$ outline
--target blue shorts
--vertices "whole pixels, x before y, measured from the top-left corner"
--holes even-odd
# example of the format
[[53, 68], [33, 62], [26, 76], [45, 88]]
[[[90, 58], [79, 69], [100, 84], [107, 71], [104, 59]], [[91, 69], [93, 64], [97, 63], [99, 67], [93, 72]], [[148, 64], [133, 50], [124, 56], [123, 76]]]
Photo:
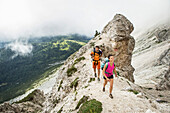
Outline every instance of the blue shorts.
[[[111, 76], [107, 77], [109, 79], [113, 79], [114, 78], [112, 74]], [[103, 77], [105, 80], [107, 79], [103, 76]]]

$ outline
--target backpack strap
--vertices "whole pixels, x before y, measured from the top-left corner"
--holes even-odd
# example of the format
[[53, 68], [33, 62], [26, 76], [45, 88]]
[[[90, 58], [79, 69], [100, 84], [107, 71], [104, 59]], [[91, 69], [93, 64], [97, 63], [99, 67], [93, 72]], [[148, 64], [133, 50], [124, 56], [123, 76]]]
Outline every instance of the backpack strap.
[[106, 64], [106, 71], [108, 67], [108, 61]]
[[96, 52], [95, 49], [95, 47], [93, 51], [94, 53], [94, 57]]
[[107, 74], [111, 74], [107, 72], [106, 71], [108, 67], [108, 63], [110, 62], [107, 62], [106, 65], [105, 73]]
[[[96, 52], [94, 47], [93, 53], [94, 51], [94, 56], [95, 58], [95, 53], [98, 53], [100, 57], [101, 54], [99, 53], [103, 53], [99, 50], [99, 52]], [[94, 59], [93, 60], [94, 62]], [[99, 58], [99, 60], [100, 60], [100, 59]], [[97, 60], [96, 59], [96, 61], [97, 61]]]

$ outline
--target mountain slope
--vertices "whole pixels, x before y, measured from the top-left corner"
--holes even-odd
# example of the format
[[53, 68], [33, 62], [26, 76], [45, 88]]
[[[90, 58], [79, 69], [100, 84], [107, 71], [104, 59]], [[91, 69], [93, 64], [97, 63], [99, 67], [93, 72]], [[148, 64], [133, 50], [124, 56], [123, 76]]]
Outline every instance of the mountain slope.
[[[160, 82], [164, 77], [165, 73], [169, 70], [170, 62], [169, 63], [170, 57], [170, 51], [169, 53], [170, 45], [170, 27], [166, 25], [163, 25], [155, 26], [151, 28], [144, 33], [137, 37], [136, 42], [136, 46], [133, 55], [132, 65], [135, 67], [135, 73], [134, 73], [137, 85], [138, 84], [147, 87], [151, 87], [156, 88], [154, 87], [160, 83]], [[165, 89], [170, 89], [170, 85], [169, 83], [169, 88], [162, 88]]]
[[[32, 53], [26, 56], [16, 55], [18, 54], [11, 50], [13, 49], [8, 48], [4, 48], [0, 49], [0, 68], [1, 66], [0, 73], [0, 102], [2, 102], [6, 100], [8, 100], [24, 93], [34, 82], [38, 82], [39, 79], [44, 79], [42, 78], [48, 77], [52, 70], [53, 70], [60, 66], [65, 59], [76, 51], [81, 47], [86, 44], [86, 43], [89, 39], [85, 36], [83, 36], [76, 34], [72, 34], [74, 35], [66, 36], [62, 36], [44, 37], [36, 39], [30, 39], [28, 44], [32, 44], [33, 48]], [[15, 46], [15, 41], [14, 44]]]

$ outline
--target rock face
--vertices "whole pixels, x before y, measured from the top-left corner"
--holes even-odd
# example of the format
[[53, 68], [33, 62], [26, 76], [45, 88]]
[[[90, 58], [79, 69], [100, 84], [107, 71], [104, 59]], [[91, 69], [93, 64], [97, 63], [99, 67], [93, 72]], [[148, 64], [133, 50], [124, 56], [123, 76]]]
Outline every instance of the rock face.
[[157, 40], [155, 41], [160, 42], [165, 41], [169, 39], [170, 39], [170, 28], [167, 29], [165, 28], [163, 29], [158, 29], [155, 33], [156, 38]]
[[169, 63], [170, 59], [170, 48], [166, 50], [161, 54], [160, 58], [157, 60], [157, 62], [155, 66], [163, 65], [167, 65], [165, 66], [169, 67], [164, 73], [165, 73], [162, 80], [157, 86], [156, 88], [159, 90], [170, 90], [170, 62]]
[[132, 60], [132, 64], [135, 68], [135, 73], [134, 71], [135, 79], [135, 83], [141, 86], [146, 87], [151, 87], [155, 89], [168, 89], [169, 85], [169, 74], [170, 58], [170, 29], [169, 22], [165, 22], [164, 24], [161, 24], [150, 27], [150, 28], [143, 31], [142, 32], [144, 33], [140, 33], [135, 37], [137, 37], [135, 41], [136, 42], [133, 54]]
[[35, 90], [26, 97], [20, 101], [16, 103], [11, 104], [7, 103], [5, 103], [1, 105], [0, 106], [0, 112], [7, 112], [14, 113], [29, 112], [36, 112], [40, 111], [38, 112], [42, 111], [42, 107], [43, 107], [42, 103], [45, 101], [45, 97], [42, 91], [35, 89], [37, 90]]
[[101, 48], [103, 52], [104, 57], [106, 57], [110, 54], [114, 55], [114, 58], [117, 69], [119, 71], [120, 75], [121, 76], [122, 76], [133, 82], [134, 82], [134, 78], [133, 75], [134, 69], [131, 64], [132, 53], [135, 45], [135, 41], [133, 37], [129, 34], [134, 30], [133, 24], [124, 16], [120, 14], [116, 14], [114, 17], [104, 28], [101, 35], [98, 35], [99, 39], [103, 40], [103, 44], [102, 45], [98, 44]]

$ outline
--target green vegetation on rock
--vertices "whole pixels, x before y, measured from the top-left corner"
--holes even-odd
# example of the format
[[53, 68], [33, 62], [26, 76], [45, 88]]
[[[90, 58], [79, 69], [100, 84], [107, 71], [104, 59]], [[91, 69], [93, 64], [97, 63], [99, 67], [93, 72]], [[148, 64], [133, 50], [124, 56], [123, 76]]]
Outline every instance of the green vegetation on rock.
[[127, 91], [132, 92], [137, 95], [139, 92], [135, 90], [131, 89]]
[[37, 89], [35, 90], [22, 99], [14, 103], [20, 103], [28, 101], [32, 101], [34, 97], [38, 90]]
[[73, 65], [70, 69], [69, 67], [67, 71], [67, 76], [69, 77], [73, 76], [71, 75], [77, 71], [77, 67], [76, 69]]
[[78, 58], [75, 60], [73, 65], [74, 65], [81, 61], [81, 60], [85, 60], [85, 59], [84, 55], [83, 57]]
[[90, 78], [89, 82], [88, 80], [89, 83], [96, 80], [94, 79], [96, 78]]
[[79, 108], [81, 104], [82, 104], [87, 101], [89, 97], [84, 95], [79, 101], [75, 109], [75, 110]]
[[78, 77], [70, 84], [70, 88], [74, 88], [76, 91], [76, 87], [78, 86], [78, 81], [79, 77]]
[[86, 59], [85, 58], [84, 55], [83, 57], [77, 58], [74, 62], [74, 63], [71, 68], [68, 68], [67, 72], [67, 76], [69, 77], [73, 76], [71, 75], [77, 71], [77, 67], [76, 69], [74, 65], [81, 61], [82, 60]]
[[92, 47], [96, 46], [95, 45], [95, 42], [91, 42], [90, 45]]
[[101, 113], [102, 111], [102, 103], [96, 100], [97, 99], [91, 99], [93, 100], [86, 101], [80, 108], [78, 112], [79, 113]]
[[61, 113], [63, 108], [63, 105], [58, 112], [56, 113]]
[[61, 80], [58, 88], [58, 91], [60, 91], [60, 89], [62, 86], [63, 80]]
[[95, 37], [99, 35], [100, 35], [100, 31], [99, 33], [96, 29], [95, 33], [94, 37]]

